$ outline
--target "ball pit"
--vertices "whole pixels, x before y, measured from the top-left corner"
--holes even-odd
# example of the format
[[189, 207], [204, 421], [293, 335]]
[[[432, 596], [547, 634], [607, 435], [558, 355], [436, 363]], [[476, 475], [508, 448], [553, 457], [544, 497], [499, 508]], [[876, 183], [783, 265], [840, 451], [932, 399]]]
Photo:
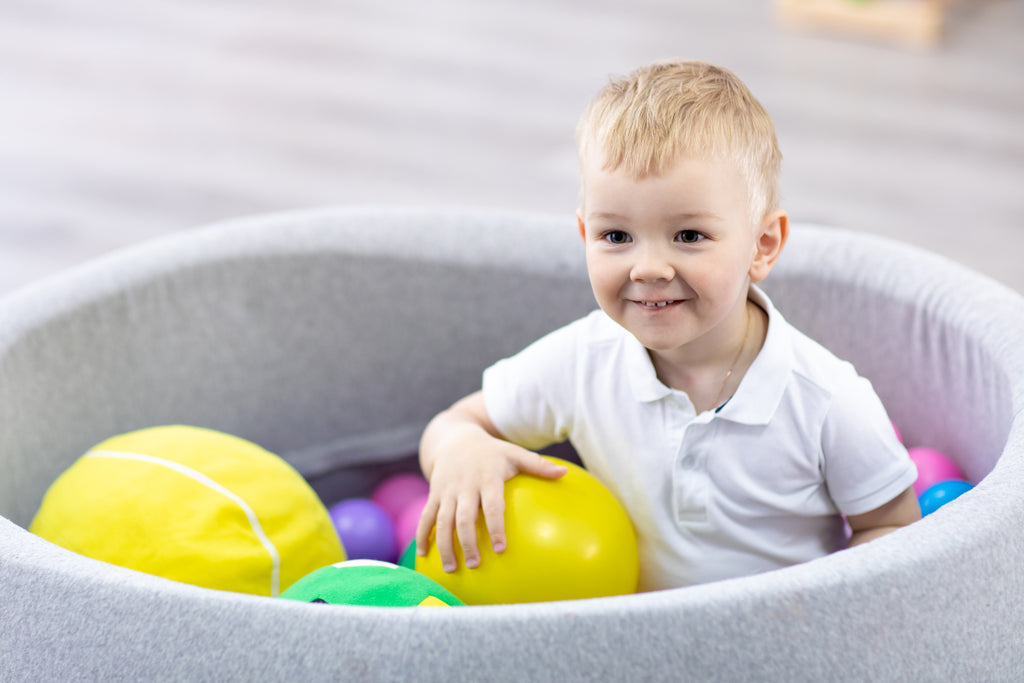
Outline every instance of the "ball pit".
[[367, 482], [355, 495], [369, 496], [381, 470], [415, 451], [418, 432], [432, 415], [479, 384], [480, 369], [594, 307], [571, 217], [455, 210], [346, 208], [266, 216], [188, 231], [102, 259], [0, 299], [0, 583], [6, 592], [0, 616], [0, 658], [5, 675], [16, 680], [269, 680], [346, 679], [634, 680], [638, 673], [659, 680], [1017, 680], [1021, 671], [1018, 635], [1023, 629], [1024, 499], [1024, 300], [1014, 292], [938, 257], [862, 233], [798, 224], [765, 289], [791, 323], [856, 364], [876, 388], [909, 444], [926, 442], [952, 456], [976, 488], [939, 512], [877, 541], [796, 567], [696, 588], [589, 600], [443, 609], [334, 608], [201, 588], [114, 566], [58, 547], [26, 530], [48, 486], [84, 452], [109, 436], [156, 424], [204, 424], [246, 438], [283, 457], [312, 481]]

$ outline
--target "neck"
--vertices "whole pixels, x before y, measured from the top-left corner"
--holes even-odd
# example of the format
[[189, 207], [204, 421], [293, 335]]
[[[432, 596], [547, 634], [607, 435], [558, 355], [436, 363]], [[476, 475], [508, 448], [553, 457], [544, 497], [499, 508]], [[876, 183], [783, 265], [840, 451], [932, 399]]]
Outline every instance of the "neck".
[[684, 355], [669, 354], [650, 351], [651, 356], [658, 378], [669, 387], [685, 392], [690, 398], [698, 413], [716, 408], [735, 392], [746, 371], [757, 355], [763, 343], [766, 327], [764, 314], [758, 306], [752, 302], [745, 300], [744, 305], [739, 307], [732, 323], [727, 329], [728, 344], [720, 340], [708, 340], [706, 353], [690, 352]]

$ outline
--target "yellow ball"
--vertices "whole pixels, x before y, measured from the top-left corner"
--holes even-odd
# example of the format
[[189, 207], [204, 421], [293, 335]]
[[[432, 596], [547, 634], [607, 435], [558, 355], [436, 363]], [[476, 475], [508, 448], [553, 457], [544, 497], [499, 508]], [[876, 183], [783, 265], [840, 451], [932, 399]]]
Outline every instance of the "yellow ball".
[[636, 592], [638, 579], [638, 555], [635, 532], [627, 513], [609, 490], [587, 471], [571, 463], [554, 458], [548, 458], [569, 468], [561, 479], [550, 480], [523, 474], [514, 477], [505, 484], [507, 549], [501, 554], [493, 553], [482, 514], [477, 522], [477, 537], [480, 545], [481, 563], [477, 569], [466, 569], [458, 542], [454, 546], [460, 567], [451, 574], [443, 572], [432, 531], [427, 555], [416, 558], [416, 569], [440, 584], [469, 605], [534, 602], [599, 597]]
[[274, 596], [315, 569], [347, 559], [325, 507], [300, 474], [279, 457], [246, 440], [212, 430], [187, 426], [160, 426], [116, 436], [92, 448], [59, 477], [49, 489], [29, 530], [60, 546], [89, 557], [177, 581], [215, 589]]

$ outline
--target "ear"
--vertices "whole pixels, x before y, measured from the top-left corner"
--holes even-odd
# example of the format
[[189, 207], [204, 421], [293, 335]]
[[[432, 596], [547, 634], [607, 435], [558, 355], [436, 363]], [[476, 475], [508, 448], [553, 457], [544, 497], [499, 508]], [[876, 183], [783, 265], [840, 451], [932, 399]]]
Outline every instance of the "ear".
[[577, 221], [578, 225], [578, 229], [580, 236], [584, 241], [586, 240], [585, 233], [585, 225], [582, 213], [582, 209], [578, 209], [576, 213]]
[[766, 278], [776, 263], [788, 238], [789, 231], [788, 216], [784, 210], [776, 210], [766, 215], [762, 221], [759, 227], [755, 244], [753, 258], [749, 272], [752, 281], [759, 282]]

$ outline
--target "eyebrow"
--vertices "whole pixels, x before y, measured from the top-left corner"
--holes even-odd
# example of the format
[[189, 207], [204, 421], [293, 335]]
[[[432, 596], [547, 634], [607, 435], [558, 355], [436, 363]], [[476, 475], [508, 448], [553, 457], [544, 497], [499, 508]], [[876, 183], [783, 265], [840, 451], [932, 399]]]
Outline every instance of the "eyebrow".
[[[697, 212], [686, 212], [672, 215], [667, 218], [671, 222], [675, 222], [699, 219], [716, 219], [721, 220], [720, 216], [712, 212], [702, 211]], [[596, 212], [588, 215], [588, 218], [595, 219], [626, 220], [625, 216], [611, 212]]]

